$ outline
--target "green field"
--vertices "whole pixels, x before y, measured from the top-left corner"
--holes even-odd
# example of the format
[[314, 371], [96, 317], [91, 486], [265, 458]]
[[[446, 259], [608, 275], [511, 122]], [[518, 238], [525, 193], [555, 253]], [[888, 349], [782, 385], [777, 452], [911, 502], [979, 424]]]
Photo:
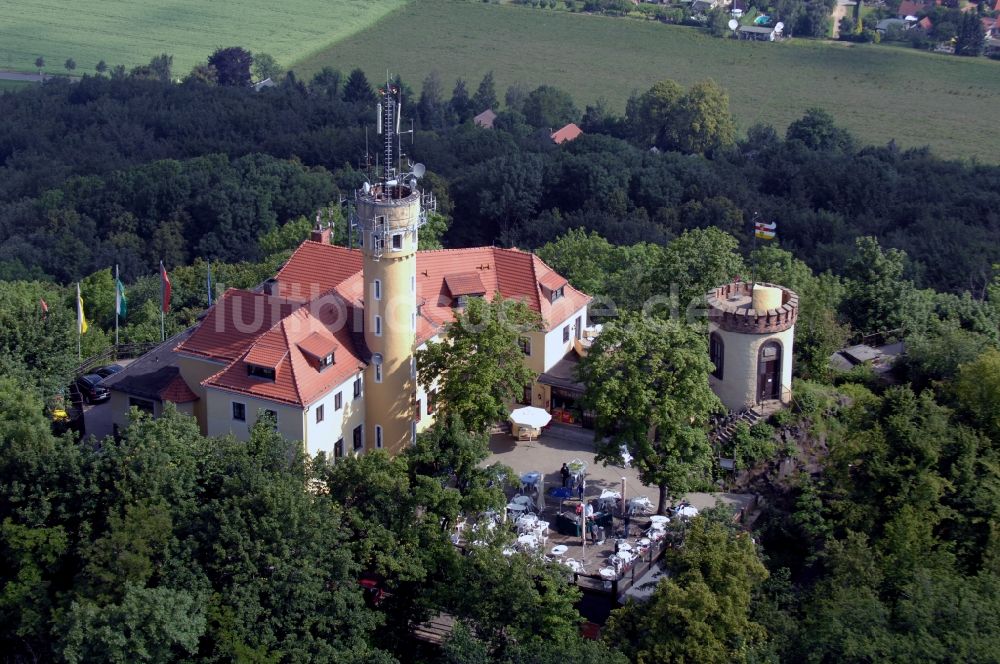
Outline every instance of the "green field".
[[695, 29], [638, 21], [466, 1], [414, 0], [373, 26], [295, 64], [296, 72], [306, 76], [327, 64], [345, 71], [360, 65], [375, 80], [382, 79], [387, 68], [402, 75], [415, 89], [429, 70], [438, 69], [450, 87], [455, 77], [465, 77], [473, 91], [483, 73], [494, 70], [500, 93], [513, 81], [534, 85], [548, 83], [569, 90], [581, 104], [604, 97], [619, 111], [632, 90], [644, 90], [657, 80], [671, 78], [687, 84], [710, 76], [727, 88], [736, 120], [742, 128], [764, 121], [782, 129], [812, 106], [823, 107], [863, 142], [883, 144], [893, 138], [901, 146], [931, 145], [938, 155], [998, 162], [1000, 135], [994, 122], [1000, 105], [1000, 62], [940, 55], [893, 47], [794, 40], [781, 44], [742, 42], [712, 38]]
[[48, 0], [40, 3], [27, 0], [7, 0], [0, 18], [0, 68], [33, 71], [36, 57], [44, 55], [49, 69], [62, 71], [63, 63], [71, 56], [77, 63], [77, 74], [91, 72], [98, 61], [104, 59], [109, 65], [122, 64], [130, 67], [147, 62], [155, 55], [166, 53], [174, 55], [174, 72], [184, 73], [220, 46], [242, 46], [252, 51], [268, 52], [284, 65], [309, 55], [344, 37], [370, 26], [387, 13], [403, 5], [406, 0], [283, 0], [279, 3], [272, 0], [157, 0]]

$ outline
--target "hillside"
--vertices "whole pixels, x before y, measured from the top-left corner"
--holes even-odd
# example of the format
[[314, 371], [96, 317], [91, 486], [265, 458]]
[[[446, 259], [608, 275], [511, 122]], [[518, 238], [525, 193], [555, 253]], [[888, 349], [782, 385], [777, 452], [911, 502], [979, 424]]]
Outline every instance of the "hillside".
[[458, 77], [474, 82], [493, 69], [500, 92], [515, 81], [529, 85], [552, 84], [569, 91], [580, 103], [591, 103], [602, 97], [620, 113], [629, 94], [668, 77], [684, 84], [711, 77], [727, 89], [736, 121], [742, 130], [761, 121], [782, 130], [811, 106], [824, 108], [864, 143], [883, 144], [892, 139], [904, 147], [930, 145], [937, 155], [953, 158], [975, 157], [993, 164], [1000, 153], [1000, 137], [991, 121], [1000, 102], [1000, 63], [981, 58], [963, 59], [895, 47], [794, 40], [781, 44], [740, 42], [714, 38], [688, 27], [484, 3], [420, 0], [389, 14], [376, 25], [293, 65], [306, 78], [327, 65], [344, 70], [361, 66], [372, 80], [380, 80], [388, 67], [417, 88], [427, 72], [437, 68], [448, 85]]

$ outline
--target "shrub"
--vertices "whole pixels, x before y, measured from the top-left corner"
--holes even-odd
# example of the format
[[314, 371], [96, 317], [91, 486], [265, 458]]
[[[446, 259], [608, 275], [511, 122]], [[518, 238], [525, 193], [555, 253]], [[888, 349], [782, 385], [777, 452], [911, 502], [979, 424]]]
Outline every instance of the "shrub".
[[735, 461], [736, 468], [742, 470], [752, 467], [758, 463], [775, 457], [777, 450], [774, 438], [774, 428], [767, 424], [760, 422], [751, 427], [741, 421], [737, 424], [733, 439], [733, 457]]

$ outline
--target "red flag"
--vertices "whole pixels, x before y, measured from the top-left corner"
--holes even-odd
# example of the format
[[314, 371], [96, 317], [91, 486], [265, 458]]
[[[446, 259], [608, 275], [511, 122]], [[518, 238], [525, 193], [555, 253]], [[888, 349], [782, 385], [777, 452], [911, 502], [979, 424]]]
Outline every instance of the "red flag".
[[160, 265], [161, 270], [160, 274], [161, 278], [161, 309], [164, 314], [169, 312], [172, 287], [166, 270], [161, 260]]
[[44, 299], [45, 298], [40, 298], [40, 305], [42, 314], [42, 318], [45, 319], [47, 315], [49, 308], [47, 304]]

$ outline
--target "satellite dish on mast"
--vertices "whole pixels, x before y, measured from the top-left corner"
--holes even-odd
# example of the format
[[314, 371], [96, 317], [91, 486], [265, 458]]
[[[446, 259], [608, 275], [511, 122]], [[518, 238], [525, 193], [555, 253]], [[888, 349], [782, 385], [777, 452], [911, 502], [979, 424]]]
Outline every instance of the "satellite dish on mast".
[[728, 25], [730, 29], [735, 31], [738, 27], [739, 26], [739, 22], [734, 18], [729, 20]]
[[416, 163], [413, 167], [412, 172], [415, 177], [419, 178], [423, 176], [426, 172], [426, 168], [424, 164], [420, 163]]

